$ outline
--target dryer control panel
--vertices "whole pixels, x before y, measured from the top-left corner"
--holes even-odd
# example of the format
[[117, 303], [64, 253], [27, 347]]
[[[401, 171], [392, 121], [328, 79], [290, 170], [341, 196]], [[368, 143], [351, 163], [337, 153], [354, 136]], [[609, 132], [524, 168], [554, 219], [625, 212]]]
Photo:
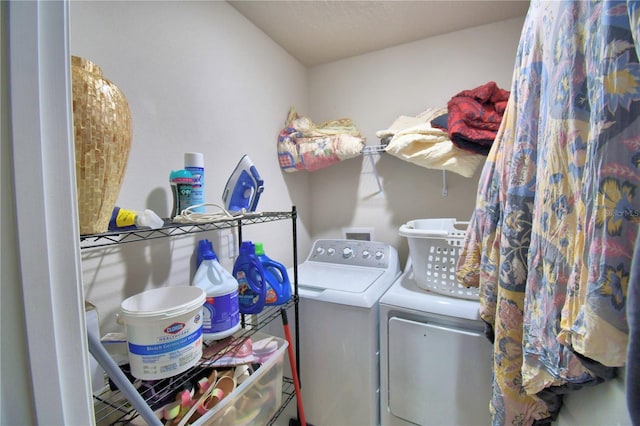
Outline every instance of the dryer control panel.
[[390, 253], [393, 248], [386, 243], [367, 241], [339, 239], [321, 239], [315, 241], [312, 249], [306, 261], [330, 263], [334, 264], [381, 268], [386, 269], [389, 265]]

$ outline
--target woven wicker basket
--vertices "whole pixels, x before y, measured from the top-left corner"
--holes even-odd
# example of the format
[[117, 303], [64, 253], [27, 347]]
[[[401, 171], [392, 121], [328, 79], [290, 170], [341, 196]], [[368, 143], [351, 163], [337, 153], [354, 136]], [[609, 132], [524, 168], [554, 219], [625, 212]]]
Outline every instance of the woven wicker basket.
[[107, 232], [108, 224], [121, 187], [128, 159], [131, 143], [131, 116], [128, 102], [118, 87], [102, 76], [102, 70], [95, 64], [83, 58], [72, 56], [73, 110], [76, 173], [80, 231], [82, 235]]

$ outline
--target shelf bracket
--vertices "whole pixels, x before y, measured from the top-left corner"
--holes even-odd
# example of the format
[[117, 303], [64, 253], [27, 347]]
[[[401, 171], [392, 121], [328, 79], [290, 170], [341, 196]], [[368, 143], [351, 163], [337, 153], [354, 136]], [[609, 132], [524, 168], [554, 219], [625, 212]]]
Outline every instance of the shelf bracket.
[[384, 152], [385, 145], [376, 145], [374, 146], [365, 146], [361, 152], [362, 155], [369, 158], [371, 165], [376, 181], [378, 188], [378, 193], [382, 193], [383, 189], [377, 169], [377, 167], [373, 157], [374, 154]]
[[442, 190], [442, 196], [444, 197], [448, 196], [448, 190], [446, 176], [446, 170], [442, 170], [443, 185]]

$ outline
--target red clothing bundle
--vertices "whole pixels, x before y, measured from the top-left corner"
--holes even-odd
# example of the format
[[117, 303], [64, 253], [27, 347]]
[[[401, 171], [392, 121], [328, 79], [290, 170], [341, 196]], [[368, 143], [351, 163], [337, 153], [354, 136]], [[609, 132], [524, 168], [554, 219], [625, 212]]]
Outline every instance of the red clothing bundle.
[[470, 90], [463, 91], [451, 98], [447, 105], [448, 109], [448, 130], [450, 138], [455, 145], [462, 149], [476, 153], [487, 154], [496, 136], [509, 98], [510, 92], [499, 88], [495, 82], [488, 82], [486, 84]]

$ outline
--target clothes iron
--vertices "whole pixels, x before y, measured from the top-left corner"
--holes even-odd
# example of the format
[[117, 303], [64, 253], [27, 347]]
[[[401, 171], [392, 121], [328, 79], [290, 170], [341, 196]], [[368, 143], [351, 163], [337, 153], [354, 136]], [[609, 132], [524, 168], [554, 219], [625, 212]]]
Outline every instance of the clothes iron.
[[227, 181], [222, 198], [225, 208], [231, 212], [237, 212], [243, 210], [251, 212], [255, 211], [261, 194], [264, 189], [264, 183], [255, 167], [248, 156], [244, 155], [238, 163]]

